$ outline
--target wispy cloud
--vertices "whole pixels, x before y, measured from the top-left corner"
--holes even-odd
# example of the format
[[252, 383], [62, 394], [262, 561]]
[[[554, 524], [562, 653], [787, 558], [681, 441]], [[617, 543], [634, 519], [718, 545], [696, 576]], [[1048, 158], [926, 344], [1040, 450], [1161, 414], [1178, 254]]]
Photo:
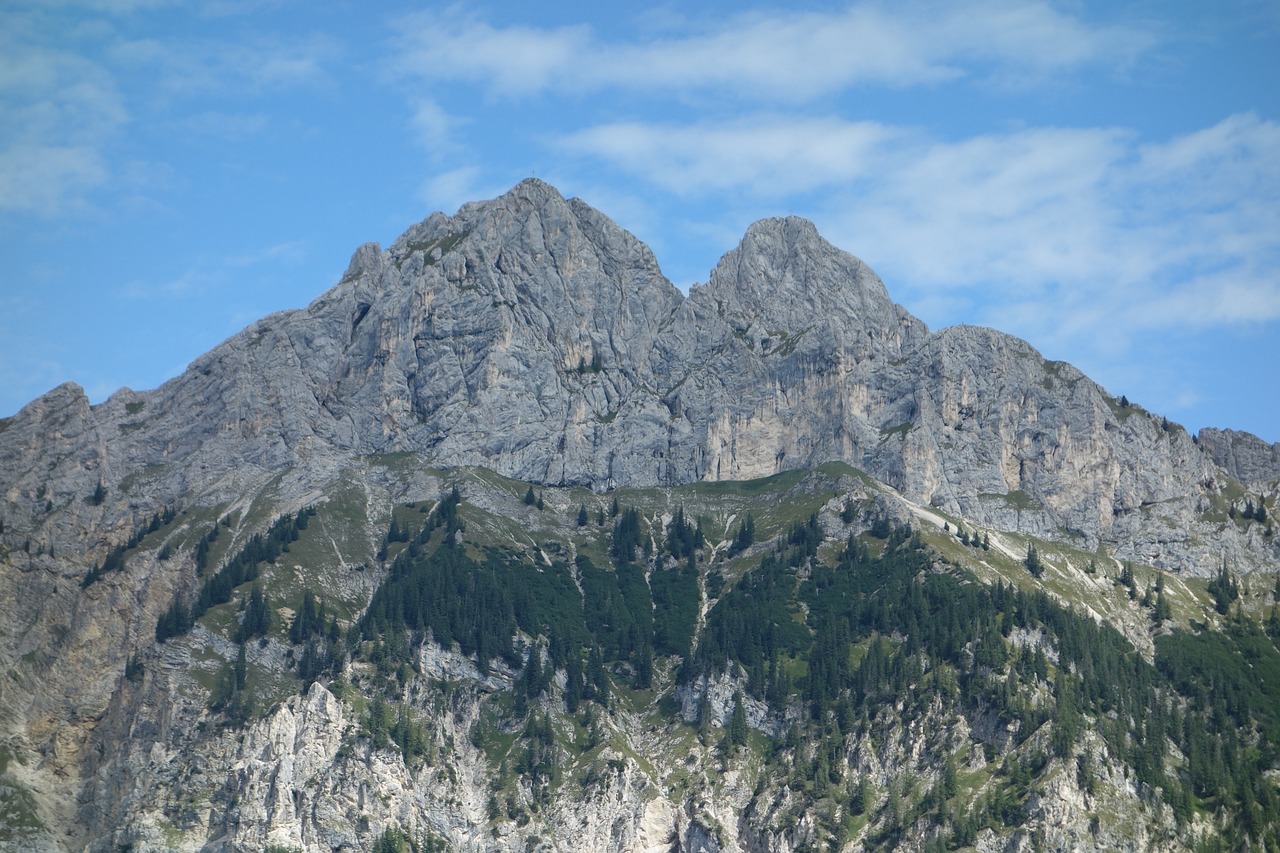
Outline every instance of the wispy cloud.
[[423, 147], [434, 156], [441, 156], [455, 148], [454, 131], [464, 121], [451, 115], [433, 99], [421, 98], [415, 100], [410, 124], [416, 132], [418, 140]]
[[1280, 319], [1280, 280], [1274, 275], [1280, 251], [1280, 125], [1246, 113], [1163, 142], [1140, 144], [1130, 132], [1111, 129], [1035, 130], [933, 144], [903, 154], [908, 159], [858, 188], [858, 204], [831, 208], [845, 246], [866, 246], [878, 261], [910, 284], [913, 296], [949, 290], [972, 293], [975, 301], [989, 303], [986, 320], [1048, 343], [1067, 340], [1104, 349], [1122, 349], [1135, 333], [1261, 323]]
[[720, 123], [710, 122], [686, 125], [630, 122], [602, 125], [567, 134], [558, 141], [562, 151], [602, 159], [665, 189], [681, 194], [697, 195], [712, 191], [744, 189], [765, 194], [797, 193], [863, 178], [881, 166], [895, 144], [912, 133], [873, 122], [851, 122], [833, 118], [803, 118], [773, 116]]
[[0, 210], [43, 215], [52, 215], [80, 205], [84, 193], [106, 184], [110, 172], [98, 151], [88, 146], [36, 145], [17, 145], [0, 150]]
[[187, 96], [227, 91], [264, 92], [320, 83], [328, 78], [327, 65], [341, 55], [341, 47], [337, 41], [327, 35], [303, 35], [287, 39], [260, 37], [243, 41], [209, 40], [161, 40], [152, 38], [121, 40], [110, 45], [109, 55], [114, 64], [124, 70], [153, 75], [154, 90], [168, 94]]
[[30, 22], [17, 19], [17, 25], [0, 37], [0, 210], [49, 216], [80, 204], [85, 193], [108, 182], [111, 172], [101, 150], [129, 119], [123, 101], [111, 74], [98, 64], [72, 52], [41, 43]]
[[270, 125], [270, 117], [265, 113], [260, 112], [242, 113], [230, 113], [214, 110], [209, 110], [192, 115], [181, 120], [181, 126], [186, 130], [197, 135], [232, 140], [238, 140], [254, 136], [265, 130]]
[[435, 174], [425, 181], [418, 194], [424, 203], [433, 210], [452, 211], [469, 201], [496, 196], [507, 188], [493, 184], [486, 171], [475, 165], [463, 165]]
[[201, 258], [194, 261], [178, 275], [163, 281], [132, 280], [120, 287], [119, 296], [129, 300], [148, 300], [162, 297], [171, 299], [206, 296], [231, 285], [233, 279], [240, 279], [256, 270], [260, 274], [284, 267], [296, 265], [306, 259], [307, 245], [303, 240], [283, 242], [220, 258]]
[[550, 90], [585, 92], [617, 87], [652, 92], [730, 91], [775, 101], [804, 102], [863, 84], [915, 86], [975, 75], [1005, 80], [1035, 78], [1090, 66], [1122, 68], [1156, 43], [1156, 36], [1140, 28], [1121, 24], [1093, 24], [1043, 2], [979, 1], [947, 4], [859, 2], [839, 11], [749, 13], [697, 34], [663, 37], [653, 34], [639, 41], [608, 41], [584, 26], [545, 28], [521, 26], [498, 27], [455, 9], [451, 15], [421, 13], [401, 20], [398, 66], [403, 73], [427, 79], [477, 82], [501, 95], [522, 95]]
[[256, 36], [246, 40], [125, 38], [116, 27], [117, 18], [137, 14], [156, 4], [144, 2], [105, 2], [22, 6], [7, 18], [0, 34], [0, 211], [48, 216], [86, 208], [89, 195], [106, 187], [134, 191], [128, 180], [141, 173], [136, 163], [121, 162], [117, 142], [138, 121], [187, 124], [193, 129], [233, 138], [257, 132], [267, 122], [262, 113], [226, 116], [194, 98], [212, 94], [263, 95], [327, 81], [327, 65], [342, 53], [338, 41], [327, 35]]

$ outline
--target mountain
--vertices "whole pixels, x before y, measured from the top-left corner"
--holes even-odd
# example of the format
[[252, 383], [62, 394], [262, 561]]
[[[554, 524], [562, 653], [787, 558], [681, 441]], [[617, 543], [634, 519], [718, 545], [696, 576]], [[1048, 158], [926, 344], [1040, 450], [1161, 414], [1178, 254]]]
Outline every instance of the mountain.
[[[43, 502], [59, 509], [102, 484], [118, 496], [145, 483], [143, 504], [158, 509], [191, 494], [235, 494], [243, 484], [301, 463], [322, 467], [351, 454], [415, 452], [435, 466], [475, 465], [529, 481], [604, 489], [758, 477], [833, 460], [846, 461], [918, 501], [1007, 529], [1072, 537], [1163, 568], [1208, 574], [1222, 557], [1255, 565], [1260, 543], [1200, 522], [1236, 479], [1275, 479], [1278, 451], [1245, 434], [1218, 433], [1207, 450], [1178, 426], [1118, 400], [1065, 363], [1044, 361], [1027, 343], [992, 330], [958, 326], [933, 333], [890, 300], [883, 284], [862, 262], [824, 242], [810, 223], [796, 219], [762, 220], [713, 270], [709, 284], [682, 298], [645, 247], [598, 212], [530, 179], [495, 201], [464, 206], [453, 218], [436, 213], [383, 251], [373, 243], [357, 250], [341, 282], [305, 309], [268, 316], [192, 363], [187, 372], [153, 392], [121, 391], [94, 408], [76, 386], [61, 386], [6, 421], [0, 468], [9, 487], [5, 511], [11, 538], [77, 550], [108, 545], [82, 535], [65, 541], [39, 511]], [[120, 523], [111, 501], [104, 509], [77, 511], [80, 530]]]
[[[1176, 849], [1188, 836], [1264, 839], [1235, 818], [1275, 819], [1271, 642], [1263, 632], [1279, 548], [1269, 521], [1280, 486], [1280, 449], [1242, 432], [1205, 430], [1197, 437], [994, 329], [955, 327], [933, 332], [891, 300], [878, 276], [799, 218], [761, 220], [687, 297], [671, 284], [646, 246], [591, 207], [530, 179], [498, 198], [427, 218], [385, 248], [360, 246], [341, 281], [307, 307], [258, 320], [153, 392], [120, 391], [96, 407], [76, 385], [60, 386], [0, 423], [0, 686], [1, 849], [93, 850], [394, 849], [402, 825], [419, 848], [770, 850], [948, 845], [1014, 849], [1042, 845]], [[1242, 735], [1187, 733], [1217, 705], [1196, 693], [1196, 665], [1249, 658], [1262, 693], [1229, 697]], [[1125, 693], [1063, 649], [1101, 623], [1107, 663], [1141, 672]], [[868, 655], [914, 671], [889, 694], [853, 688]], [[866, 571], [944, 598], [900, 601], [842, 585]], [[1205, 745], [1243, 758], [1231, 793], [1187, 751]], [[1097, 727], [1064, 745], [1051, 705], [1089, 686], [1075, 711]], [[947, 596], [987, 615], [921, 648], [928, 618], [954, 618]], [[761, 653], [738, 630], [755, 619], [785, 630]], [[1154, 726], [1169, 734], [1156, 759], [1129, 752]], [[841, 622], [834, 601], [863, 601], [867, 621]], [[836, 659], [816, 641], [831, 629], [844, 639]], [[828, 696], [813, 667], [835, 666]], [[987, 648], [981, 685], [966, 671]], [[892, 710], [869, 714], [868, 694]]]

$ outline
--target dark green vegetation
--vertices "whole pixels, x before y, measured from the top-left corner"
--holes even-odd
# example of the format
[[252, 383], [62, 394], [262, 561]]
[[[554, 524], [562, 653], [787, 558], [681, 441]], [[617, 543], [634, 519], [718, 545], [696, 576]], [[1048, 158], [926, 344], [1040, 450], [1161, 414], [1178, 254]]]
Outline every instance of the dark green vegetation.
[[[259, 565], [263, 563], [273, 563], [306, 528], [309, 518], [316, 513], [314, 509], [302, 509], [295, 515], [285, 515], [273, 523], [265, 534], [254, 534], [236, 556], [229, 560], [211, 577], [202, 584], [193, 604], [188, 606], [180, 598], [158, 619], [155, 631], [156, 641], [163, 642], [174, 636], [185, 634], [211, 607], [230, 601], [233, 589], [257, 578]], [[207, 544], [217, 537], [217, 525], [202, 540], [197, 552], [197, 573], [203, 574], [201, 547], [207, 555]]]
[[[137, 548], [147, 536], [160, 530], [174, 520], [175, 512], [171, 507], [162, 512], [153, 515], [149, 523], [135, 531], [125, 543], [112, 549], [104, 560], [89, 571], [81, 581], [81, 589], [87, 588], [107, 573], [122, 570], [126, 557], [130, 551]], [[165, 558], [163, 549], [161, 559]]]
[[[941, 555], [934, 541], [846, 499], [825, 519], [816, 511], [832, 492], [790, 505], [752, 504], [754, 484], [718, 484], [701, 491], [762, 508], [735, 512], [714, 525], [677, 503], [662, 515], [614, 498], [591, 505], [575, 496], [564, 511], [563, 529], [578, 537], [576, 552], [549, 541], [525, 549], [480, 532], [496, 522], [452, 489], [429, 514], [416, 504], [397, 509], [379, 550], [385, 574], [364, 611], [348, 619], [308, 586], [287, 625], [273, 624], [271, 601], [280, 594], [261, 584], [258, 571], [306, 532], [310, 511], [284, 516], [204, 580], [192, 609], [163, 617], [156, 638], [175, 636], [240, 589], [235, 635], [240, 655], [221, 672], [211, 705], [234, 727], [255, 714], [245, 645], [271, 635], [289, 644], [296, 690], [319, 680], [359, 694], [361, 734], [374, 748], [396, 750], [408, 766], [432, 762], [440, 746], [411, 690], [427, 644], [456, 649], [507, 687], [489, 692], [470, 737], [494, 767], [490, 819], [527, 822], [568, 784], [589, 785], [606, 763], [591, 763], [610, 736], [605, 721], [621, 708], [645, 713], [673, 739], [702, 743], [726, 761], [751, 758], [758, 771], [756, 811], [768, 809], [770, 792], [790, 788], [798, 807], [818, 816], [813, 843], [818, 849], [859, 835], [866, 848], [891, 849], [910, 837], [938, 850], [970, 847], [985, 830], [1005, 833], [1028, 822], [1055, 773], [1065, 772], [1092, 798], [1121, 774], [1153, 811], [1171, 814], [1176, 837], [1210, 825], [1203, 849], [1280, 848], [1280, 655], [1276, 638], [1240, 609], [1241, 586], [1225, 566], [1203, 591], [1225, 618], [1220, 627], [1176, 628], [1163, 575], [1144, 579], [1144, 629], [1156, 632], [1153, 656], [1144, 657], [1117, 629], [1081, 614], [1044, 590], [1054, 560], [1029, 543], [1025, 559], [1008, 560], [1008, 582], [983, 582], [965, 565]], [[921, 756], [885, 790], [858, 769], [859, 754], [893, 755], [909, 731], [924, 732]], [[1119, 572], [1117, 596], [1137, 608], [1138, 574], [1126, 563]], [[394, 831], [378, 840], [383, 849], [433, 849]], [[731, 699], [713, 715], [707, 686], [728, 681]], [[544, 496], [522, 486], [510, 498], [532, 512]], [[963, 531], [961, 542], [988, 555], [989, 537]], [[677, 690], [700, 707], [686, 718], [675, 699]], [[529, 797], [516, 796], [517, 779], [528, 785]]]

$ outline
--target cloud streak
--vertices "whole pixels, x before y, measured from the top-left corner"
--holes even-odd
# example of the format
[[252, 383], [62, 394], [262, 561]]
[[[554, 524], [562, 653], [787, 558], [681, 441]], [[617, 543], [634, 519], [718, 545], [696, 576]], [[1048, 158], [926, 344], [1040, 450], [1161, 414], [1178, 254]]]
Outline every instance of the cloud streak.
[[684, 125], [629, 122], [606, 124], [567, 134], [559, 139], [559, 148], [571, 154], [601, 159], [664, 189], [683, 195], [697, 196], [716, 191], [741, 190], [773, 195], [799, 193], [865, 178], [891, 156], [893, 146], [914, 135], [909, 131], [892, 128], [876, 122], [852, 122], [834, 118], [799, 118], [771, 116], [720, 123], [708, 122]]
[[776, 102], [806, 102], [862, 85], [914, 86], [934, 84], [977, 74], [1010, 83], [1088, 67], [1125, 68], [1157, 42], [1154, 34], [1133, 26], [1091, 24], [1044, 2], [979, 1], [949, 4], [859, 2], [837, 12], [780, 12], [744, 14], [706, 32], [629, 42], [604, 40], [585, 26], [542, 28], [517, 26], [499, 27], [455, 11], [452, 15], [424, 14], [408, 16], [399, 23], [397, 67], [404, 74], [428, 80], [459, 80], [479, 84], [502, 96], [522, 96], [550, 91], [582, 93], [617, 88], [654, 93], [699, 93], [728, 91]]
[[139, 124], [176, 123], [234, 138], [258, 132], [267, 122], [261, 113], [230, 117], [209, 108], [202, 98], [250, 95], [260, 97], [328, 81], [327, 67], [341, 52], [338, 41], [327, 35], [260, 36], [238, 41], [215, 38], [175, 39], [122, 37], [113, 16], [142, 15], [152, 3], [90, 3], [87, 8], [33, 5], [13, 11], [0, 34], [0, 212], [54, 216], [88, 209], [89, 196], [103, 189], [138, 189], [129, 182], [140, 170], [120, 157], [120, 145]]
[[19, 19], [18, 25], [0, 38], [0, 210], [49, 216], [80, 204], [83, 194], [108, 182], [111, 171], [100, 149], [118, 133], [129, 117], [112, 76], [97, 63], [68, 51], [34, 42], [31, 28]]

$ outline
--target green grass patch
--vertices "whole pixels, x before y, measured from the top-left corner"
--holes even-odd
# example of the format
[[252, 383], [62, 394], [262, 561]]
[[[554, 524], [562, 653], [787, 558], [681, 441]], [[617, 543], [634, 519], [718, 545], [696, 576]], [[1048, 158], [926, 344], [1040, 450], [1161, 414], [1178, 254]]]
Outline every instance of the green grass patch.
[[[420, 252], [424, 254], [426, 264], [430, 267], [459, 244], [471, 232], [462, 232], [457, 234], [451, 234], [429, 241], [409, 243], [407, 247], [410, 254]], [[433, 254], [433, 250], [438, 250]]]
[[[145, 487], [161, 478], [168, 471], [169, 466], [165, 464], [150, 464], [138, 470], [130, 472], [120, 481], [120, 490], [125, 493], [131, 493], [140, 486]], [[132, 426], [122, 424], [120, 429], [125, 430], [125, 426]]]
[[46, 829], [39, 817], [38, 810], [33, 794], [25, 788], [9, 782], [0, 781], [0, 840], [14, 842], [29, 837], [31, 832]]

